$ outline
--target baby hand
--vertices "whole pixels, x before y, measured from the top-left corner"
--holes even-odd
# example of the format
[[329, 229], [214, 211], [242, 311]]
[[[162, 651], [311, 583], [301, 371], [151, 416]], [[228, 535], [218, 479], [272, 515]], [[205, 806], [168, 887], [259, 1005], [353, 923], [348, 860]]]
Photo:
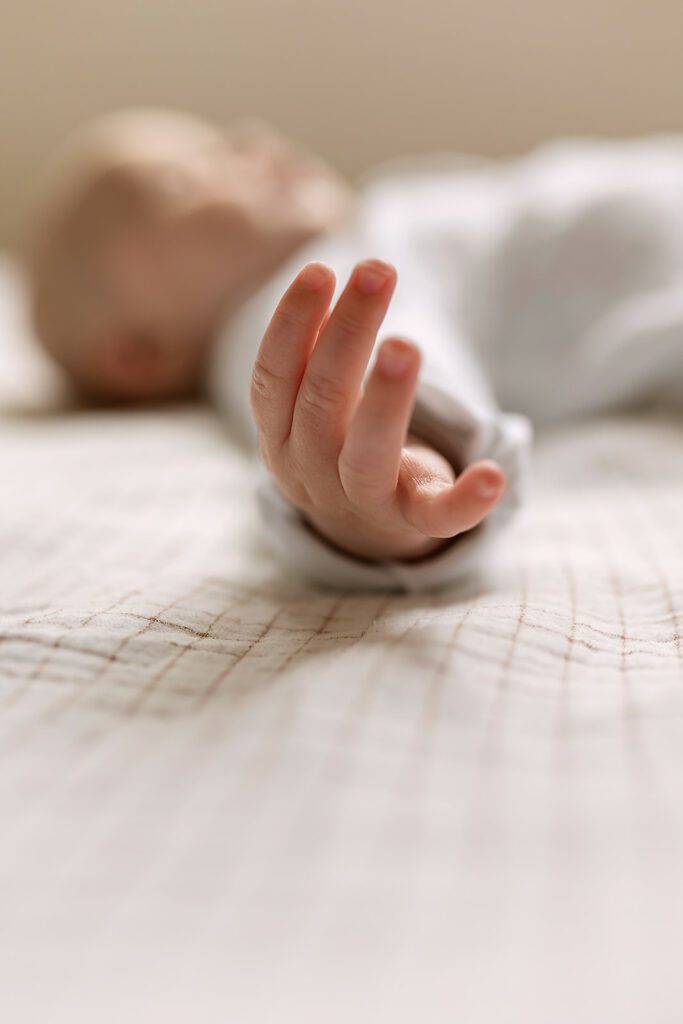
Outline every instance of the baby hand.
[[417, 559], [439, 548], [446, 539], [476, 526], [499, 500], [506, 482], [499, 464], [487, 459], [471, 464], [457, 477], [449, 463], [430, 446], [407, 436], [419, 370], [419, 351], [410, 342], [394, 337], [383, 342], [364, 389], [364, 373], [396, 283], [395, 269], [378, 259], [358, 263], [332, 312], [328, 311], [336, 285], [332, 270], [320, 263], [305, 265], [283, 296], [264, 335], [253, 370], [250, 401], [258, 430], [260, 454], [282, 493], [297, 506], [320, 534], [347, 552], [369, 559]]

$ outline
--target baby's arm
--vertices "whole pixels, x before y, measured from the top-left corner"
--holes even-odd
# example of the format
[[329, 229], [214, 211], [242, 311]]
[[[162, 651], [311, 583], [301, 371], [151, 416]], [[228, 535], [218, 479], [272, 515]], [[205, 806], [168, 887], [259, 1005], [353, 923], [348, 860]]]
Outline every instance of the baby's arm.
[[251, 404], [258, 431], [261, 456], [280, 490], [324, 538], [353, 555], [372, 560], [414, 560], [432, 554], [448, 539], [479, 524], [497, 503], [505, 488], [505, 475], [493, 459], [474, 460], [458, 477], [444, 457], [419, 439], [407, 437], [418, 377], [419, 353], [413, 344], [392, 336], [383, 343], [363, 391], [363, 376], [397, 280], [393, 267], [376, 259], [358, 263], [331, 314], [329, 308], [335, 285], [333, 272], [323, 264], [309, 264], [300, 272], [279, 303], [260, 346], [252, 377]]

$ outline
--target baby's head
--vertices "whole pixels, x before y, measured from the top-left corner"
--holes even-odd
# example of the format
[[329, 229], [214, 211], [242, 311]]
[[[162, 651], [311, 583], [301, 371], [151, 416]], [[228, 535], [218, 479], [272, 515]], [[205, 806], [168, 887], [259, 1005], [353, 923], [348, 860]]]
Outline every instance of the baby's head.
[[300, 150], [263, 125], [246, 122], [225, 133], [188, 115], [155, 111], [134, 111], [109, 115], [82, 129], [63, 147], [48, 174], [26, 251], [33, 320], [38, 338], [84, 392], [99, 398], [139, 400], [179, 396], [195, 390], [220, 323], [290, 254], [306, 240], [348, 218], [354, 205], [349, 187], [325, 163]]

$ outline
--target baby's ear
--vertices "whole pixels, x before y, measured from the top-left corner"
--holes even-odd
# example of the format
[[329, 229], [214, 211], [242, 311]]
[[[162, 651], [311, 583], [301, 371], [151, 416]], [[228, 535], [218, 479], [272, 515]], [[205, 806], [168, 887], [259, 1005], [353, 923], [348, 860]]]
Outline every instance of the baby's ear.
[[163, 380], [166, 359], [163, 345], [154, 335], [141, 332], [126, 331], [108, 333], [98, 340], [96, 356], [98, 383], [103, 392], [117, 398], [143, 399], [155, 396], [159, 391]]

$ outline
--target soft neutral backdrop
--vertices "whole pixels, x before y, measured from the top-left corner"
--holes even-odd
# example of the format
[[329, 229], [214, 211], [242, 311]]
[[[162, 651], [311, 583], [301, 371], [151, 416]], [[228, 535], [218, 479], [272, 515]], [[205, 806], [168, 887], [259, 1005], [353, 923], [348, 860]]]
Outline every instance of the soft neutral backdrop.
[[450, 148], [496, 155], [522, 150], [547, 136], [571, 133], [629, 133], [683, 129], [683, 70], [679, 46], [683, 31], [683, 4], [678, 0], [475, 0], [314, 0], [175, 0], [118, 0], [114, 3], [73, 0], [0, 2], [0, 127], [2, 142], [0, 169], [0, 245], [16, 236], [24, 213], [32, 171], [65, 131], [91, 114], [127, 103], [159, 103], [181, 106], [224, 119], [247, 112], [264, 116], [316, 147], [352, 174], [372, 161], [403, 152]]

